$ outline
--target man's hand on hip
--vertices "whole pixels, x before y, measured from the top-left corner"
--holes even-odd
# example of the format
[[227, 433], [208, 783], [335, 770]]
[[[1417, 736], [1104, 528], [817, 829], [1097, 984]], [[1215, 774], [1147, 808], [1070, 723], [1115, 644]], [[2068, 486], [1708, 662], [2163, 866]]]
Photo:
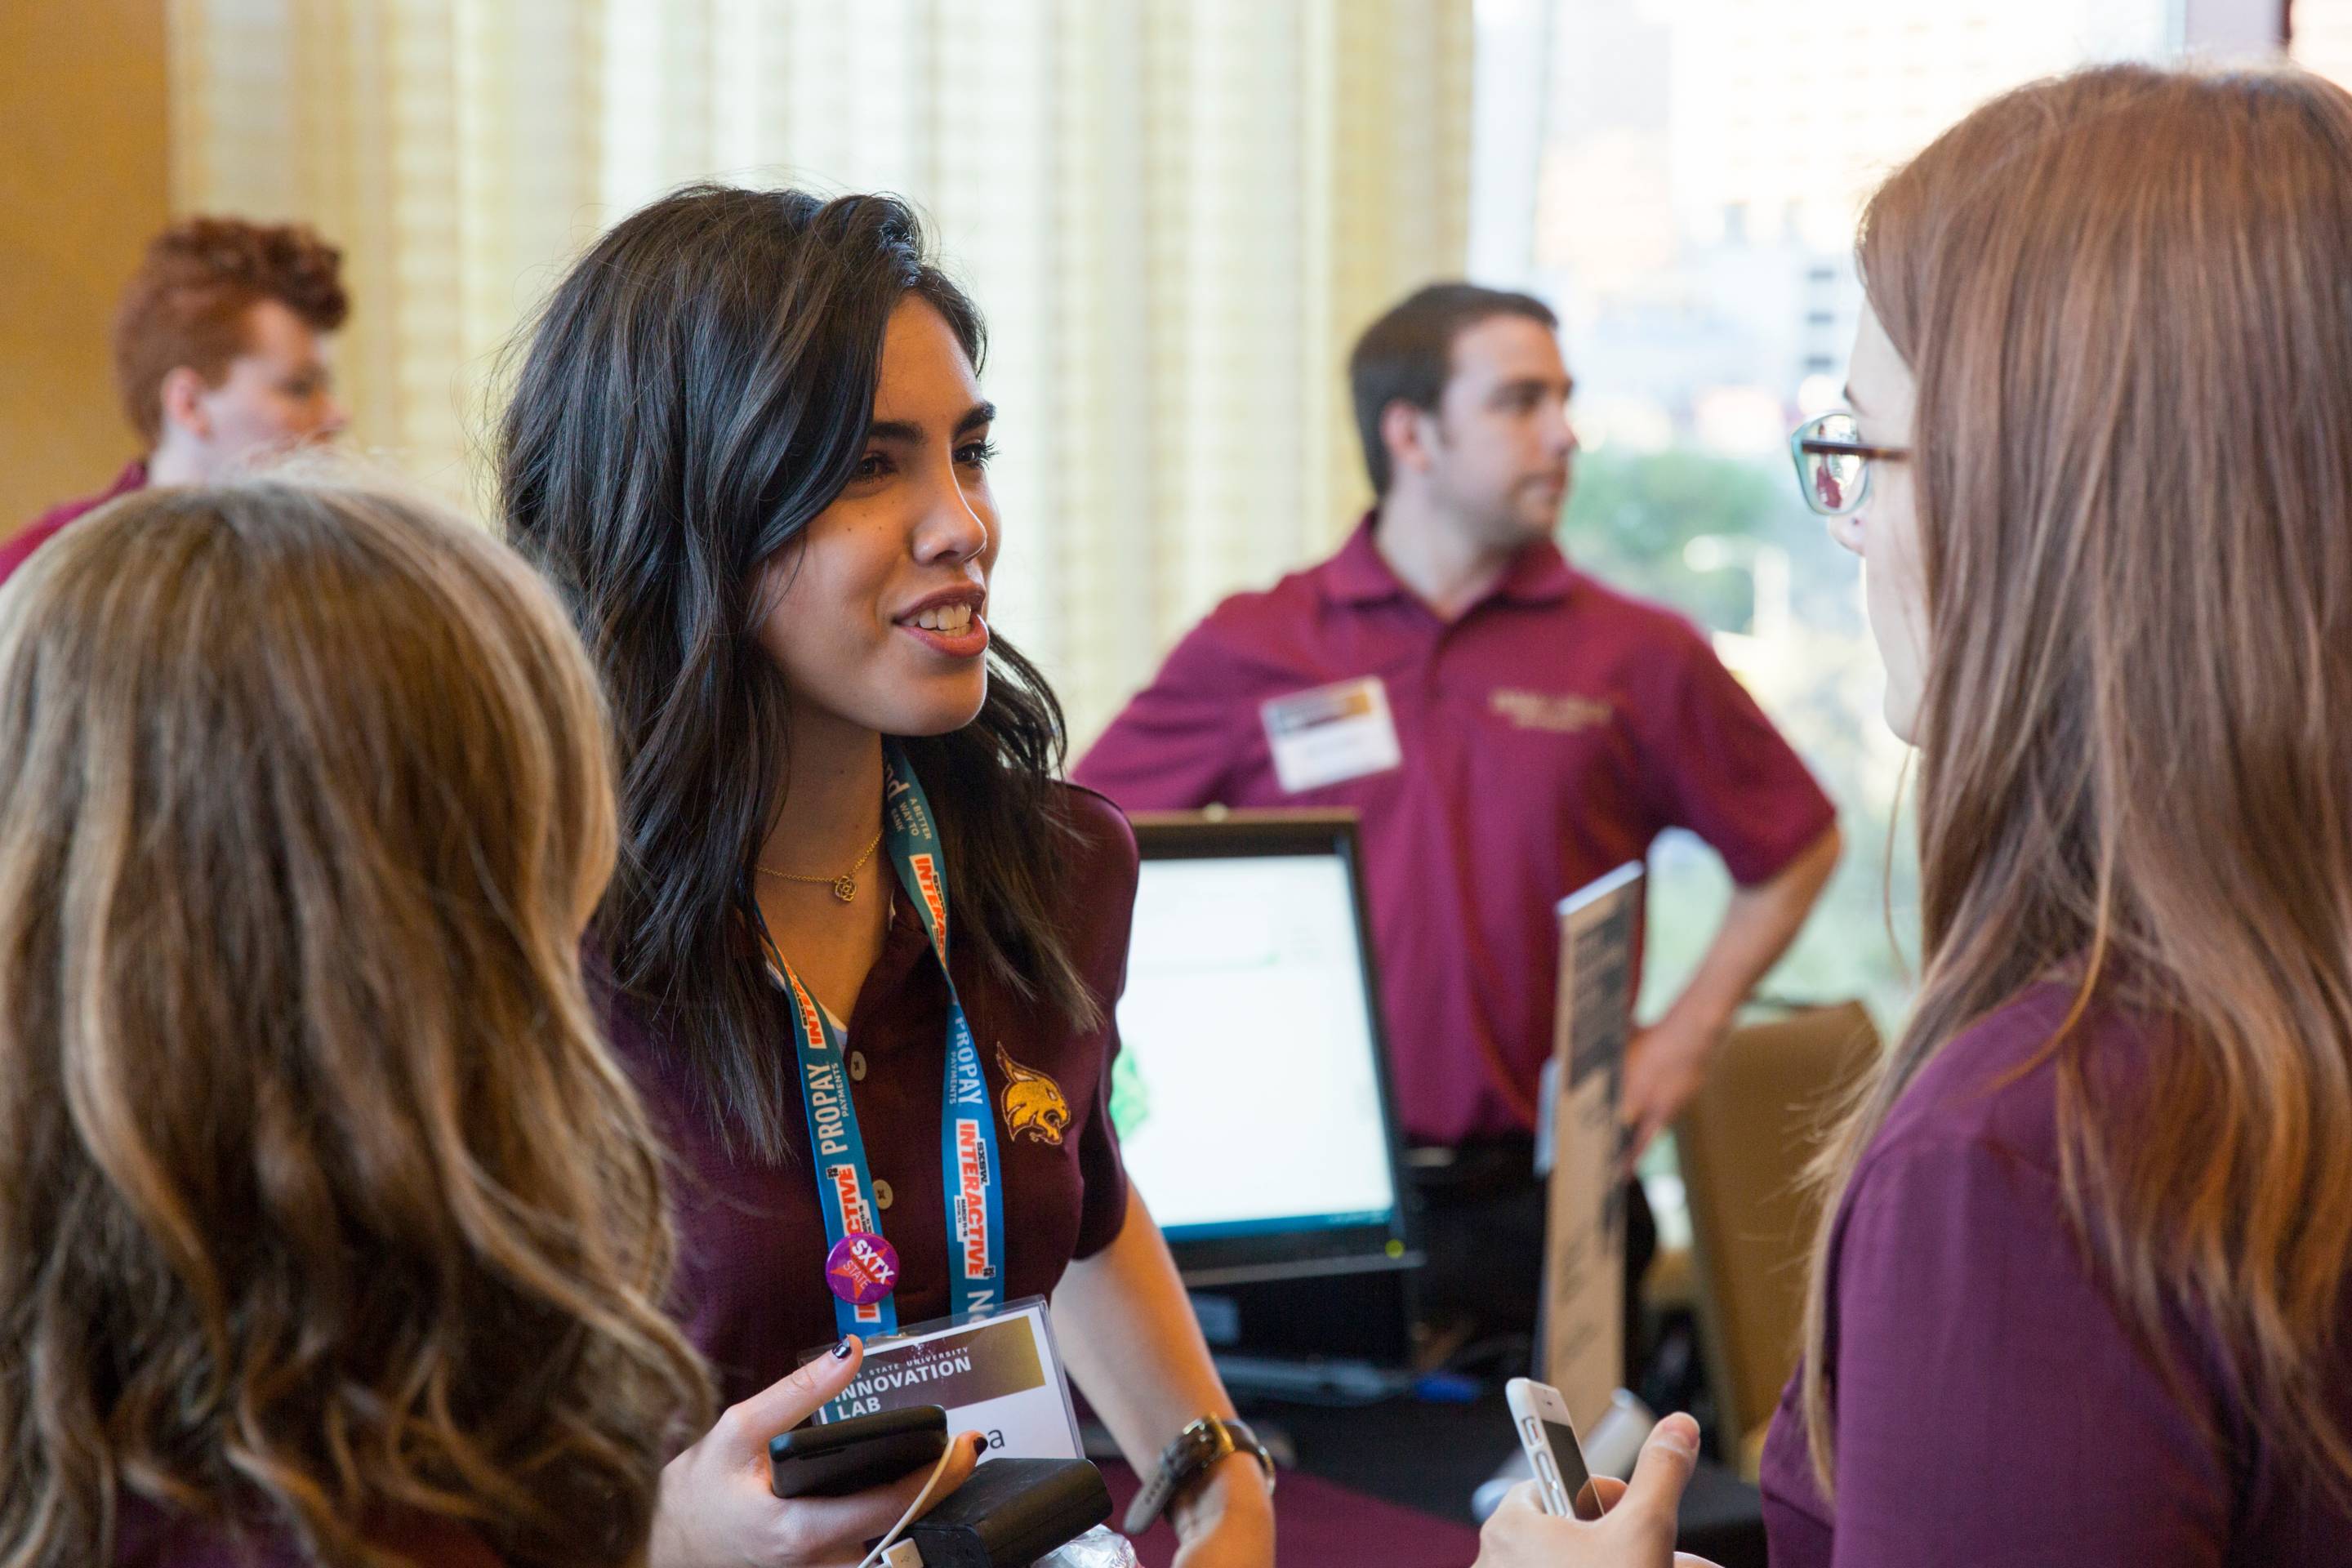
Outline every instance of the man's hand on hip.
[[1623, 1068], [1620, 1121], [1630, 1131], [1625, 1159], [1628, 1169], [1660, 1131], [1668, 1126], [1701, 1089], [1715, 1052], [1727, 1033], [1726, 1025], [1675, 1008], [1654, 1026], [1637, 1033], [1629, 1044]]

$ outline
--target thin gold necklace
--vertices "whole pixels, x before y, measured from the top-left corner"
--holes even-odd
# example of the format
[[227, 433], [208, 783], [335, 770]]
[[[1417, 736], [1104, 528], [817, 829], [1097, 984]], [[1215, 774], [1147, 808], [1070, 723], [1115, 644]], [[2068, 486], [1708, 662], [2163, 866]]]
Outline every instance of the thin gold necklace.
[[874, 854], [882, 839], [882, 832], [878, 828], [877, 835], [848, 869], [836, 877], [812, 876], [781, 870], [755, 862], [756, 870], [764, 875], [790, 881], [829, 886], [835, 900], [845, 904], [853, 902], [858, 890], [857, 874]]

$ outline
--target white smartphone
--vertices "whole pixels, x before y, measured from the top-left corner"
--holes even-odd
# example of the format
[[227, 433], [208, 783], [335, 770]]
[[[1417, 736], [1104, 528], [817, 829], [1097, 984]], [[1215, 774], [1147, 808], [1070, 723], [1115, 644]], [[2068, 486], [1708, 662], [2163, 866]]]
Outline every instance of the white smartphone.
[[1603, 1513], [1562, 1394], [1552, 1386], [1526, 1378], [1513, 1378], [1506, 1385], [1507, 1400], [1517, 1434], [1533, 1469], [1547, 1513], [1593, 1521]]

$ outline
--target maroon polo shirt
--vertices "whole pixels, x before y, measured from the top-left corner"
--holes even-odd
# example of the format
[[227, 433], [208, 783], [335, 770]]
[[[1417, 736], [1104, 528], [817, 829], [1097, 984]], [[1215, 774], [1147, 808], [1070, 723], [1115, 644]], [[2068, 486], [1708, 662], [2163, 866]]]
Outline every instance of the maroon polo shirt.
[[[1834, 1505], [1815, 1489], [1795, 1381], [1785, 1394], [1764, 1448], [1760, 1480], [1772, 1568], [1896, 1563], [1915, 1568], [2044, 1563], [2074, 1568], [2239, 1568], [2352, 1563], [2352, 1514], [2294, 1464], [2288, 1437], [2232, 1392], [2218, 1339], [2177, 1311], [2160, 1347], [2144, 1342], [2069, 1222], [2061, 1179], [2055, 1065], [2043, 1050], [2069, 1014], [2071, 987], [2035, 986], [1953, 1038], [1906, 1089], [1842, 1195], [1831, 1241], [1826, 1354], [1835, 1434]], [[2154, 1054], [2178, 1046], [2147, 1017], [2101, 1005], [2087, 1015], [2084, 1049], [2092, 1106], [2126, 1106], [2146, 1091]], [[2352, 1424], [2352, 1365], [2321, 1382], [2339, 1423]], [[2352, 1296], [2337, 1327], [2338, 1345], [2352, 1345]]]
[[[115, 1568], [310, 1568], [316, 1560], [299, 1545], [292, 1529], [263, 1526], [239, 1530], [224, 1523], [200, 1521], [136, 1497], [124, 1497], [118, 1514]], [[475, 1533], [454, 1521], [409, 1515], [371, 1533], [371, 1545], [418, 1568], [499, 1568], [500, 1560]]]
[[[1834, 810], [1798, 758], [1694, 627], [1669, 611], [1617, 593], [1572, 567], [1549, 541], [1528, 547], [1489, 594], [1449, 624], [1397, 578], [1373, 545], [1370, 516], [1336, 556], [1261, 592], [1230, 597], [1188, 635], [1073, 773], [1129, 810], [1243, 807], [1354, 808], [1360, 816], [1370, 911], [1401, 1119], [1413, 1141], [1446, 1144], [1530, 1127], [1538, 1077], [1552, 1046], [1559, 900], [1619, 865], [1642, 858], [1661, 830], [1686, 826], [1712, 845], [1741, 885], [1768, 880], [1832, 825]], [[1278, 782], [1260, 708], [1268, 700], [1370, 675], [1383, 682], [1402, 758], [1390, 770], [1291, 794]]]
[[[1070, 1261], [1094, 1255], [1116, 1237], [1127, 1215], [1127, 1182], [1108, 1107], [1118, 1040], [1111, 1016], [1123, 984], [1137, 876], [1137, 847], [1123, 815], [1098, 795], [1071, 788], [1066, 796], [1079, 837], [1068, 854], [1063, 928], [1076, 964], [1099, 1005], [1101, 1024], [1075, 1032], [1045, 1005], [1020, 995], [980, 963], [950, 918], [950, 965], [978, 1047], [997, 1126], [1005, 1198], [1006, 1300], [1050, 1294]], [[675, 1308], [689, 1337], [713, 1363], [725, 1401], [736, 1402], [795, 1369], [806, 1351], [838, 1334], [824, 1270], [829, 1245], [800, 1101], [785, 1107], [786, 1147], [778, 1161], [727, 1151], [685, 1076], [678, 1045], [647, 1007], [603, 987], [611, 1037], [672, 1145], [672, 1204], [682, 1244]], [[881, 953], [865, 980], [846, 1026], [854, 1100], [873, 1178], [890, 1189], [880, 1226], [901, 1258], [898, 1321], [908, 1327], [951, 1310], [940, 1137], [948, 992], [918, 913], [898, 895]], [[1006, 1058], [1051, 1082], [1069, 1117], [1056, 1139], [1005, 1122]], [[793, 1060], [793, 1025], [782, 995], [770, 991], [766, 1038], [783, 1061]], [[1024, 1083], [1024, 1108], [1037, 1104], [1034, 1080]]]
[[119, 474], [108, 489], [97, 495], [61, 504], [38, 517], [0, 545], [0, 582], [4, 582], [37, 548], [72, 521], [124, 494], [144, 488], [148, 480], [144, 459], [132, 461]]

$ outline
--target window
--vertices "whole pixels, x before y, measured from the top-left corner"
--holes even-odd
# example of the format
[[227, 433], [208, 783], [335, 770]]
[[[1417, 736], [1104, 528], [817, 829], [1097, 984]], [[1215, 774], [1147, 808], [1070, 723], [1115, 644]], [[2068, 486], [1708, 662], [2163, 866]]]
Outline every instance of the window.
[[[1801, 417], [1836, 404], [1848, 345], [1835, 335], [1862, 302], [1850, 253], [1859, 203], [1885, 172], [1992, 92], [2096, 58], [2166, 55], [2181, 41], [2171, 0], [1894, 0], [1867, 9], [1786, 7], [1763, 0], [1478, 0], [1481, 58], [1508, 50], [1542, 90], [1514, 128], [1481, 112], [1474, 155], [1472, 247], [1491, 280], [1528, 287], [1559, 308], [1587, 443], [1562, 529], [1567, 549], [1599, 575], [1683, 610], [1700, 623], [1838, 801], [1848, 844], [1846, 861], [1801, 941], [1762, 988], [1766, 996], [1807, 1001], [1860, 995], [1890, 1026], [1908, 1001], [1906, 965], [1888, 935], [1888, 890], [1895, 931], [1916, 933], [1916, 878], [1906, 834], [1891, 866], [1887, 850], [1905, 753], [1880, 719], [1881, 668], [1863, 613], [1858, 572], [1795, 495], [1781, 440]], [[1669, 836], [1653, 859], [1652, 921], [1642, 1004], [1652, 1015], [1670, 1002], [1699, 954], [1729, 884], [1711, 853]], [[1513, 157], [1549, 171], [1528, 216], [1485, 171]], [[1501, 213], [1535, 241], [1514, 254], [1494, 242]], [[2352, 41], [2352, 0], [2319, 0], [2344, 17], [2342, 37]], [[1786, 215], [1779, 232], [1764, 233], [1758, 214]]]

